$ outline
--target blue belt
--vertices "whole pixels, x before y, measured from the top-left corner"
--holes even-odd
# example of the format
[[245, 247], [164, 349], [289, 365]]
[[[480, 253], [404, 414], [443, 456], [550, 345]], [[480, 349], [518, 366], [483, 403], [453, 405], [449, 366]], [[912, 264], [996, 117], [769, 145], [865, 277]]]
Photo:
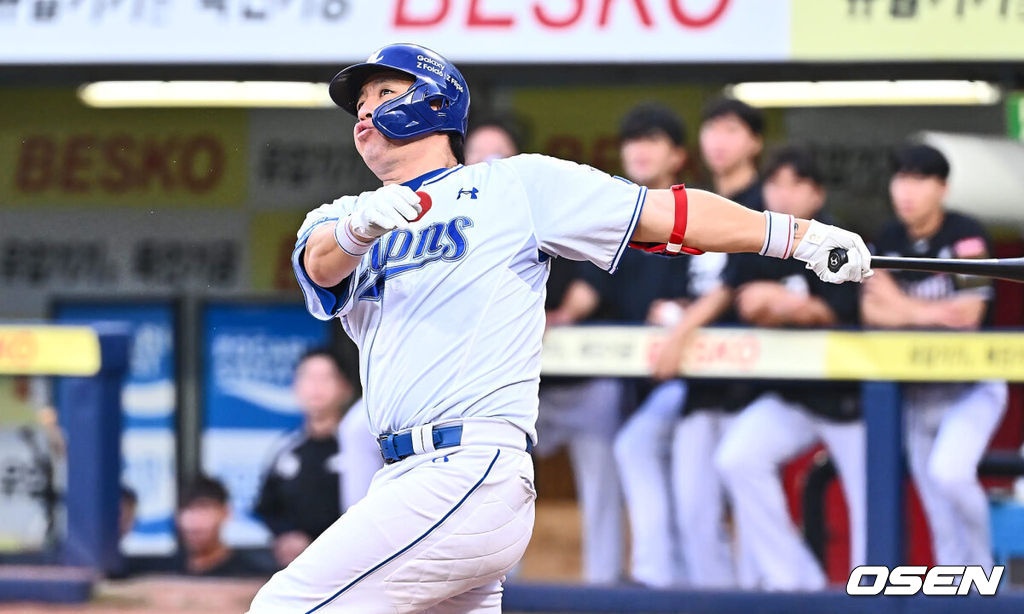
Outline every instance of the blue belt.
[[[413, 430], [400, 433], [386, 433], [378, 436], [378, 445], [385, 464], [392, 464], [416, 454], [413, 444]], [[460, 424], [451, 426], [435, 426], [432, 430], [432, 441], [434, 450], [460, 446], [464, 427]], [[526, 435], [525, 439], [526, 451], [531, 453], [533, 446], [530, 437]]]
[[[385, 463], [390, 464], [397, 462], [415, 454], [413, 443], [413, 432], [404, 432], [399, 434], [391, 433], [382, 434], [378, 438], [378, 444]], [[461, 424], [452, 426], [440, 427], [433, 427], [432, 432], [433, 445], [435, 449], [440, 449], [458, 446], [461, 442], [463, 427]]]

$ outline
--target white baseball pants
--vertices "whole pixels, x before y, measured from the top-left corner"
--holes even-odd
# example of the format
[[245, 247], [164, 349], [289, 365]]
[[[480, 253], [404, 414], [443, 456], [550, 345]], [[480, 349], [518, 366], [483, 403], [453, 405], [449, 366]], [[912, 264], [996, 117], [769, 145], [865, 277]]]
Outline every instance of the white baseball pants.
[[472, 424], [464, 424], [463, 445], [411, 457], [383, 468], [375, 478], [368, 496], [352, 507], [289, 566], [273, 576], [254, 598], [248, 614], [499, 614], [501, 610], [501, 581], [525, 551], [533, 528], [535, 496], [532, 459], [525, 451], [525, 433], [501, 420], [481, 427], [475, 419]]
[[904, 386], [904, 414], [906, 447], [910, 469], [930, 527], [935, 563], [942, 565], [981, 565], [990, 569], [993, 564], [988, 501], [977, 476], [977, 466], [1006, 410], [1008, 392], [1006, 383], [998, 380], [965, 385], [955, 384]]
[[656, 387], [622, 427], [615, 439], [614, 452], [627, 509], [631, 534], [631, 576], [635, 581], [651, 587], [666, 588], [681, 582], [681, 567], [678, 535], [674, 525], [673, 502], [671, 490], [671, 460], [672, 434], [685, 399], [686, 385], [682, 380], [671, 380]]
[[562, 384], [546, 384], [541, 386], [537, 427], [539, 442], [536, 453], [543, 456], [555, 452], [562, 444], [568, 448], [582, 519], [582, 556], [583, 578], [587, 583], [606, 584], [619, 582], [623, 566], [623, 527], [621, 493], [613, 452], [614, 437], [621, 423], [622, 385], [620, 380], [608, 378], [593, 378]]
[[825, 574], [789, 514], [779, 473], [780, 465], [822, 440], [836, 465], [849, 510], [851, 545], [851, 568], [864, 563], [866, 543], [866, 436], [863, 421], [837, 422], [814, 415], [801, 405], [788, 402], [773, 392], [761, 396], [739, 414], [724, 438], [716, 455], [716, 464], [733, 504], [741, 550], [748, 553], [756, 567], [753, 585], [743, 581], [743, 588], [764, 588], [770, 590], [811, 590], [825, 588]]

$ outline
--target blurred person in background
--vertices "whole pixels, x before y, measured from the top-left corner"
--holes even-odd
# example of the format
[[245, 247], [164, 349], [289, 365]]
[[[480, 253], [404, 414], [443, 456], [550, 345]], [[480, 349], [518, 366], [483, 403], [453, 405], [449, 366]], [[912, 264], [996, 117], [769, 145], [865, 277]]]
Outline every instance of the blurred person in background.
[[[993, 563], [987, 498], [977, 476], [977, 466], [1003, 416], [1007, 402], [1007, 384], [1001, 380], [970, 383], [907, 384], [903, 389], [906, 448], [910, 469], [930, 527], [936, 565], [982, 565], [990, 569]], [[884, 228], [874, 249], [878, 255], [935, 258], [986, 258], [993, 254], [989, 237], [977, 219], [944, 209], [950, 165], [941, 151], [924, 144], [908, 144], [897, 153], [889, 191], [897, 219]], [[862, 311], [864, 325], [888, 328], [937, 328], [963, 330], [979, 329], [986, 322], [994, 291], [991, 279], [907, 271], [891, 272], [882, 271], [863, 288]]]
[[[618, 432], [614, 442], [614, 454], [626, 504], [631, 535], [631, 579], [643, 585], [658, 588], [668, 587], [680, 582], [681, 564], [673, 521], [669, 458], [672, 427], [681, 412], [686, 388], [682, 380], [676, 379], [662, 384], [652, 391], [650, 385], [642, 385], [637, 392], [645, 398]], [[645, 103], [634, 107], [622, 119], [619, 133], [620, 157], [626, 178], [652, 189], [667, 189], [678, 182], [687, 160], [685, 125], [675, 112], [660, 104]], [[640, 301], [649, 301], [649, 322], [660, 325], [672, 325], [678, 318], [680, 306], [672, 297], [684, 295], [688, 279], [688, 255], [672, 261], [649, 262], [658, 257], [637, 252], [625, 254], [619, 273], [623, 278], [614, 291], [639, 294]], [[627, 269], [633, 260], [635, 270]], [[653, 265], [656, 274], [647, 273]], [[645, 281], [654, 286], [645, 289]]]
[[763, 210], [763, 197], [758, 172], [758, 160], [763, 148], [764, 117], [762, 112], [739, 100], [728, 98], [719, 98], [708, 103], [703, 112], [699, 136], [702, 158], [711, 175], [712, 191], [754, 210]]
[[[687, 584], [700, 588], [727, 588], [737, 585], [737, 575], [753, 579], [753, 563], [741, 549], [734, 558], [725, 524], [725, 490], [714, 467], [714, 454], [735, 413], [753, 399], [755, 392], [747, 382], [689, 379], [681, 417], [672, 435], [671, 471], [676, 529], [679, 535]], [[763, 146], [764, 118], [760, 111], [734, 99], [721, 98], [710, 101], [703, 112], [699, 136], [701, 155], [711, 175], [713, 190], [755, 210], [763, 210], [763, 200], [756, 162]], [[716, 322], [733, 323], [732, 293], [722, 280], [728, 256], [721, 254], [704, 254], [690, 259], [690, 301], [678, 321], [666, 336], [654, 360], [653, 375], [656, 380], [670, 381], [678, 375], [687, 348], [700, 328]]]
[[238, 577], [245, 576], [268, 576], [275, 571], [271, 561], [264, 561], [254, 554], [236, 551], [225, 545], [221, 538], [221, 529], [230, 516], [229, 494], [221, 482], [202, 475], [183, 493], [176, 516], [176, 523], [184, 550], [179, 566], [181, 571], [189, 575]]
[[[280, 566], [287, 565], [340, 516], [343, 506], [343, 486], [351, 489], [351, 498], [358, 499], [365, 495], [374, 472], [383, 464], [367, 425], [365, 410], [359, 421], [360, 405], [354, 406], [348, 429], [341, 429], [342, 414], [352, 399], [353, 390], [336, 355], [326, 348], [314, 348], [303, 355], [297, 364], [293, 386], [296, 399], [304, 417], [303, 427], [290, 435], [274, 454], [266, 472], [255, 510], [274, 535], [273, 551]], [[350, 475], [341, 475], [342, 457], [339, 435], [345, 433], [356, 442], [364, 440], [362, 446], [355, 445], [353, 450], [347, 450], [352, 470]]]
[[465, 144], [465, 164], [470, 165], [509, 157], [519, 154], [522, 150], [522, 138], [519, 130], [511, 119], [493, 116], [481, 120], [471, 127], [467, 134]]
[[[786, 462], [823, 441], [837, 469], [850, 514], [851, 568], [864, 564], [866, 541], [866, 444], [864, 424], [860, 418], [860, 382], [797, 382], [771, 381], [759, 386], [760, 396], [738, 414], [721, 441], [716, 454], [716, 465], [732, 503], [741, 551], [748, 554], [755, 566], [754, 578], [742, 580], [741, 587], [774, 590], [823, 589], [827, 583], [825, 573], [790, 516], [779, 472]], [[724, 279], [734, 293], [739, 320], [754, 326], [812, 328], [856, 325], [858, 318], [858, 295], [856, 287], [826, 284], [798, 261], [761, 259], [752, 254], [731, 255]], [[770, 211], [825, 220], [829, 217], [822, 211], [826, 198], [821, 173], [808, 150], [792, 146], [777, 150], [762, 172], [765, 207]]]

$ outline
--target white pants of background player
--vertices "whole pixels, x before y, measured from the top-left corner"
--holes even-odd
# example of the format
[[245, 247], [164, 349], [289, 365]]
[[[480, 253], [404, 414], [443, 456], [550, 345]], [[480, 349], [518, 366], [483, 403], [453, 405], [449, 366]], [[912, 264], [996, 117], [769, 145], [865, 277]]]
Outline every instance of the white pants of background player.
[[501, 581], [524, 553], [533, 528], [535, 496], [532, 459], [525, 451], [525, 433], [503, 421], [475, 419], [464, 422], [463, 445], [414, 456], [387, 466], [376, 474], [368, 496], [353, 506], [286, 568], [274, 575], [253, 599], [249, 614], [315, 613], [339, 614], [501, 614]]
[[977, 466], [1005, 412], [1008, 392], [1006, 382], [989, 381], [972, 384], [917, 385], [904, 387], [904, 415], [906, 444], [909, 466], [931, 530], [933, 550], [936, 564], [945, 565], [978, 564], [990, 569], [993, 563], [990, 532], [988, 501], [977, 476]]
[[672, 434], [685, 400], [686, 386], [682, 380], [671, 380], [654, 389], [621, 428], [615, 439], [614, 452], [627, 509], [631, 534], [631, 576], [635, 581], [651, 587], [664, 588], [677, 584], [682, 580], [678, 533], [674, 526], [673, 502], [671, 488], [671, 460]]
[[622, 500], [613, 452], [613, 440], [621, 422], [622, 382], [608, 377], [541, 385], [537, 429], [540, 443], [535, 453], [542, 456], [553, 453], [564, 444], [569, 452], [582, 518], [582, 554], [583, 580], [592, 583], [614, 583], [620, 580], [623, 564]]
[[369, 420], [365, 404], [361, 398], [350, 407], [339, 424], [338, 431], [339, 453], [339, 480], [340, 508], [343, 513], [367, 494], [374, 476], [384, 465], [376, 438], [369, 430]]
[[744, 565], [744, 556], [739, 550], [734, 558], [728, 532], [724, 524], [725, 510], [725, 494], [722, 482], [714, 465], [714, 456], [720, 442], [734, 419], [734, 415], [718, 409], [695, 409], [679, 420], [674, 431], [672, 447], [672, 491], [675, 503], [676, 525], [681, 545], [686, 583], [699, 588], [727, 588], [737, 586], [737, 574], [751, 573], [751, 565]]
[[839, 422], [816, 416], [800, 404], [789, 402], [774, 393], [767, 393], [756, 400], [737, 416], [716, 454], [716, 463], [732, 501], [742, 550], [748, 553], [755, 566], [756, 582], [742, 581], [741, 587], [774, 590], [821, 589], [827, 585], [826, 576], [789, 514], [779, 473], [783, 464], [820, 441], [824, 443], [836, 467], [848, 506], [850, 522], [851, 568], [864, 564], [866, 541], [866, 435], [863, 421]]

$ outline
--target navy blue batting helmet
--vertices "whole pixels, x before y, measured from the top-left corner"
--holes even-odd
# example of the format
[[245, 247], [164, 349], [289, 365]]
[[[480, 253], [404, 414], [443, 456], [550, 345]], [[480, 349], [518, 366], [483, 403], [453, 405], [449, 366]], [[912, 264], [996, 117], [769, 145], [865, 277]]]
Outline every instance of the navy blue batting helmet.
[[405, 139], [434, 132], [457, 132], [465, 136], [467, 130], [470, 96], [468, 85], [461, 73], [450, 61], [432, 50], [413, 44], [392, 44], [379, 49], [364, 62], [347, 67], [335, 76], [329, 87], [330, 97], [337, 105], [354, 115], [361, 87], [373, 73], [392, 70], [406, 74], [416, 80], [407, 92], [377, 107], [373, 113], [372, 122], [381, 133], [392, 139]]

